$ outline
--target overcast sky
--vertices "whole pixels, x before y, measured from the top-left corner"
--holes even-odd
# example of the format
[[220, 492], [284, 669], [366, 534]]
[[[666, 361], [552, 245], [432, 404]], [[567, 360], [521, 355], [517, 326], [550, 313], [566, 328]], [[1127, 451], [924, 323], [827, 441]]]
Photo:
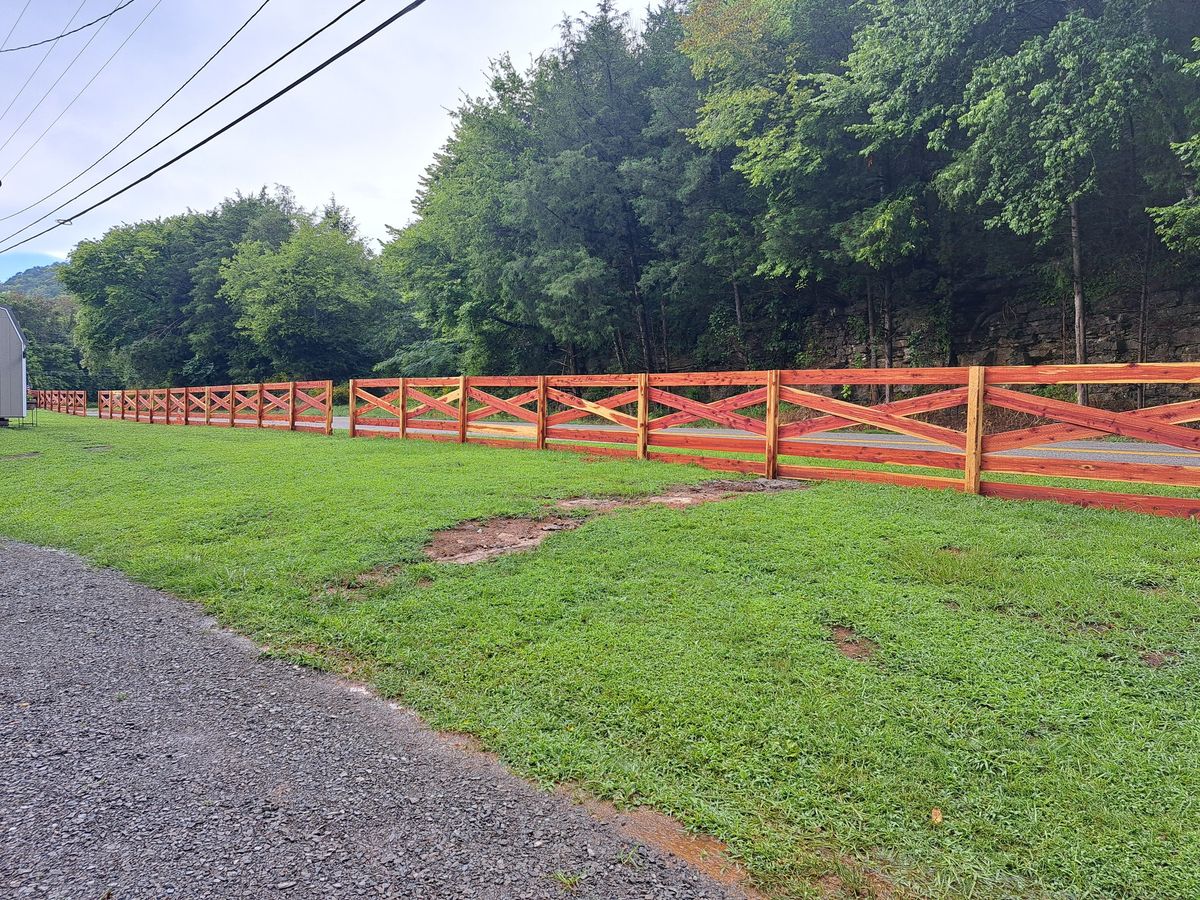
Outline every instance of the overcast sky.
[[[101, 209], [0, 258], [0, 277], [66, 254], [81, 239], [97, 237], [114, 224], [210, 207], [232, 193], [279, 183], [291, 186], [302, 204], [315, 207], [333, 194], [353, 212], [366, 235], [382, 239], [386, 226], [408, 222], [419, 177], [449, 133], [449, 114], [464, 93], [479, 94], [485, 89], [488, 60], [508, 51], [521, 66], [555, 43], [561, 19], [592, 7], [588, 0], [429, 0], [426, 4], [267, 109], [178, 164]], [[262, 0], [135, 0], [97, 32], [97, 26], [59, 41], [0, 123], [0, 174], [14, 165], [126, 38], [129, 42], [0, 185], [0, 217], [10, 215], [65, 182], [105, 152], [177, 87], [261, 4]], [[77, 184], [43, 205], [0, 223], [0, 237], [10, 234], [132, 157], [350, 5], [353, 0], [270, 0], [263, 11], [205, 72], [132, 139]], [[31, 231], [36, 231], [138, 176], [250, 107], [400, 9], [407, 0], [369, 0], [337, 26], [146, 158]], [[33, 0], [4, 47], [16, 47], [55, 35], [108, 12], [125, 0]], [[0, 54], [0, 111], [6, 107], [51, 46]], [[16, 20], [26, 0], [0, 0], [0, 43]], [[645, 0], [617, 0], [617, 6], [640, 16]]]

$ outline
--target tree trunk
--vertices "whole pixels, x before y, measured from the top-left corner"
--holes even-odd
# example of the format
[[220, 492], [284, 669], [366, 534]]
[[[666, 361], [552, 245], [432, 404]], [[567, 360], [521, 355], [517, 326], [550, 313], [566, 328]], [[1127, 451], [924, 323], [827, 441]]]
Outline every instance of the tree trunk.
[[[872, 287], [873, 283], [869, 275], [866, 278], [867, 341], [868, 359], [868, 368], [878, 368], [877, 335], [877, 330], [875, 318], [875, 305]], [[878, 385], [872, 384], [870, 388], [870, 395], [872, 404], [878, 403]]]
[[[884, 280], [883, 290], [882, 318], [884, 349], [884, 368], [891, 369], [893, 360], [893, 321], [891, 297], [891, 278], [890, 273]], [[884, 396], [884, 401], [888, 403], [892, 402], [892, 384], [885, 385]]]
[[662, 371], [667, 372], [671, 372], [668, 341], [668, 329], [665, 297], [660, 291], [659, 300], [661, 327], [662, 349]]
[[739, 286], [735, 277], [732, 282], [735, 314], [736, 324], [740, 332], [743, 327], [743, 318], [742, 303]]
[[[1148, 221], [1147, 226], [1143, 260], [1143, 267], [1138, 319], [1138, 339], [1137, 362], [1142, 363], [1146, 362], [1146, 337], [1149, 301], [1149, 285], [1154, 233], [1153, 221]], [[1137, 384], [1137, 409], [1143, 409], [1146, 404], [1146, 397], [1145, 384]]]
[[[1072, 268], [1072, 278], [1074, 301], [1075, 362], [1081, 365], [1087, 363], [1087, 358], [1082, 269], [1082, 256], [1080, 236], [1080, 224], [1077, 201], [1072, 201], [1070, 205]], [[1088, 404], [1088, 386], [1080, 383], [1077, 387], [1077, 402], [1082, 405]]]

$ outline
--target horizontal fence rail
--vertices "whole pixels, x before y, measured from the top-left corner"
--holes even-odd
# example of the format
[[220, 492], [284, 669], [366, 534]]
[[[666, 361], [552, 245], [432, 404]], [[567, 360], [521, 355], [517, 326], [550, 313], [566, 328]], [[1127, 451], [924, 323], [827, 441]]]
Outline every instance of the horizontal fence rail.
[[[433, 440], [532, 450], [565, 450], [601, 456], [694, 464], [714, 470], [802, 480], [845, 480], [943, 489], [1003, 498], [1046, 500], [1200, 519], [1200, 499], [1064, 486], [1044, 479], [1066, 479], [1200, 489], [1200, 428], [1200, 397], [1134, 410], [1101, 409], [1063, 400], [1075, 384], [1194, 386], [1200, 395], [1200, 363], [1075, 365], [887, 369], [823, 369], [651, 374], [420, 377], [351, 379], [347, 427], [351, 437]], [[100, 416], [144, 422], [290, 428], [332, 432], [332, 386], [330, 381], [100, 392]], [[1136, 442], [1062, 447], [1067, 442], [1099, 438], [1155, 443], [1139, 457]], [[850, 402], [866, 388], [885, 389], [886, 402]]]
[[333, 432], [333, 389], [331, 381], [306, 381], [156, 389], [99, 391], [96, 397], [99, 418], [168, 425], [198, 425], [245, 428], [270, 428], [295, 431], [316, 431], [327, 435]]
[[65, 390], [34, 390], [29, 392], [29, 396], [34, 400], [37, 408], [73, 415], [84, 416], [88, 415], [88, 404], [86, 391]]

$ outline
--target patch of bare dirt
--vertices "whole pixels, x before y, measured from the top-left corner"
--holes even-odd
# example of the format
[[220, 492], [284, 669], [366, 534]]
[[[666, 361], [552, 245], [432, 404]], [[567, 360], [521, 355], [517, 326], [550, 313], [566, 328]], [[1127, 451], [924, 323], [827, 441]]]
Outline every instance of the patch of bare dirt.
[[373, 589], [389, 585], [403, 572], [403, 566], [387, 565], [363, 572], [346, 581], [323, 588], [314, 593], [311, 598], [316, 601], [343, 600], [354, 602], [364, 599]]
[[550, 533], [577, 528], [585, 519], [565, 516], [549, 516], [544, 518], [503, 517], [482, 521], [467, 521], [436, 533], [425, 549], [426, 555], [435, 561], [460, 564], [476, 563], [499, 556], [537, 547]]
[[856, 630], [847, 626], [836, 625], [831, 628], [831, 638], [839, 652], [848, 659], [859, 660], [865, 660], [870, 658], [879, 650], [879, 645], [875, 642], [858, 634]]
[[579, 528], [589, 516], [609, 513], [619, 509], [658, 505], [680, 508], [724, 500], [739, 494], [804, 489], [810, 486], [806, 483], [777, 479], [759, 479], [750, 481], [715, 480], [693, 485], [680, 485], [653, 496], [628, 498], [582, 497], [559, 500], [550, 505], [546, 515], [531, 517], [500, 517], [487, 520], [466, 521], [436, 533], [425, 549], [426, 555], [435, 561], [459, 564], [475, 563], [536, 547], [552, 533]]
[[947, 544], [940, 547], [938, 551], [956, 556], [958, 556], [964, 553], [964, 549], [955, 545]]
[[1138, 656], [1143, 664], [1153, 669], [1158, 669], [1175, 663], [1179, 660], [1180, 656], [1179, 652], [1172, 650], [1167, 650], [1163, 651], [1145, 651]]
[[629, 839], [671, 855], [722, 884], [739, 890], [750, 900], [765, 900], [765, 896], [751, 886], [748, 874], [742, 865], [731, 857], [725, 844], [713, 836], [690, 832], [679, 822], [670, 816], [645, 807], [622, 810], [571, 785], [560, 785], [557, 790], [585, 809], [594, 818], [614, 826]]
[[0, 461], [17, 460], [30, 459], [38, 457], [41, 455], [41, 451], [33, 451], [27, 452], [0, 456]]
[[1111, 623], [1091, 620], [1078, 622], [1075, 627], [1081, 632], [1097, 634], [1104, 634], [1112, 630], [1114, 627]]
[[108, 452], [112, 450], [112, 445], [89, 445], [82, 448], [87, 452]]

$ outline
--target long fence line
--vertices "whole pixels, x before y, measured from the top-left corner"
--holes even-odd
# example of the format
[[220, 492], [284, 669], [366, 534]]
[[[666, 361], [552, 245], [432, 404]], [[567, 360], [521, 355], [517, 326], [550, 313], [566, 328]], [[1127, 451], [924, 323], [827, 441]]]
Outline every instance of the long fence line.
[[[810, 480], [850, 480], [944, 489], [1004, 498], [1048, 500], [1200, 519], [1200, 500], [987, 479], [983, 475], [1080, 479], [1200, 489], [1200, 466], [1027, 455], [1016, 452], [1078, 440], [1111, 436], [1166, 445], [1186, 456], [1200, 451], [1200, 430], [1183, 426], [1200, 421], [1200, 398], [1116, 413], [1014, 389], [1079, 384], [1200, 384], [1200, 363], [1077, 365], [1073, 366], [991, 366], [895, 369], [822, 369], [656, 374], [352, 379], [349, 391], [349, 436], [449, 441], [534, 450], [547, 449], [698, 465], [715, 470]], [[134, 421], [251, 427], [301, 427], [332, 432], [332, 386], [328, 381], [100, 393], [100, 416]], [[868, 385], [912, 388], [931, 391], [870, 406], [828, 395], [831, 388]], [[838, 432], [863, 426], [887, 434], [892, 445]], [[989, 430], [989, 410], [1005, 410], [1006, 420], [1024, 420], [1021, 426]], [[950, 411], [966, 407], [961, 429], [919, 418], [933, 413], [944, 423]]]
[[306, 381], [114, 391], [99, 391], [97, 395], [98, 417], [153, 424], [269, 428], [297, 431], [318, 431], [327, 435], [333, 432], [332, 381]]
[[83, 416], [87, 416], [88, 406], [87, 395], [86, 391], [69, 390], [31, 390], [29, 394], [30, 399], [34, 400], [36, 408], [49, 410], [62, 413]]

